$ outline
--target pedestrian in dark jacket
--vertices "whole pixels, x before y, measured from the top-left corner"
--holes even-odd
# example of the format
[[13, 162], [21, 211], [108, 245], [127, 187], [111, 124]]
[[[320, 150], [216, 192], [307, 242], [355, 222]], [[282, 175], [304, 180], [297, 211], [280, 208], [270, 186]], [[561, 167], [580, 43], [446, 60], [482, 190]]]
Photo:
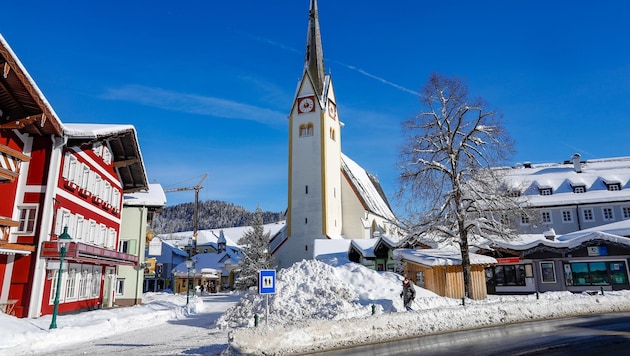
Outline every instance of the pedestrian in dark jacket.
[[412, 284], [408, 276], [405, 276], [403, 282], [403, 289], [400, 295], [403, 299], [404, 305], [407, 311], [411, 311], [412, 310], [411, 305], [413, 301], [415, 298], [416, 294], [414, 285]]

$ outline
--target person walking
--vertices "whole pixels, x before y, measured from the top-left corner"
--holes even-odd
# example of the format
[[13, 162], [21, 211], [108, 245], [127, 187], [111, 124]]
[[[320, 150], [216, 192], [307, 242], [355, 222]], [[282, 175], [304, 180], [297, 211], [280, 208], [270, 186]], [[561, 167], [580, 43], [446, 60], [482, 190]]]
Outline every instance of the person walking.
[[403, 299], [404, 305], [407, 311], [412, 311], [411, 305], [416, 295], [415, 288], [414, 286], [407, 275], [405, 275], [403, 282], [403, 289], [400, 295]]

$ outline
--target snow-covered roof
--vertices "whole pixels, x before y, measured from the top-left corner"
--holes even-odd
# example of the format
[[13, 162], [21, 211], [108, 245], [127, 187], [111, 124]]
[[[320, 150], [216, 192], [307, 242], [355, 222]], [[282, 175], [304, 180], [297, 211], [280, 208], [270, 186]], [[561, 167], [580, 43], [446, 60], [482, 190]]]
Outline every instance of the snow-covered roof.
[[42, 92], [8, 43], [0, 33], [0, 59], [6, 65], [10, 66], [11, 70], [4, 72], [4, 81], [1, 90], [17, 102], [16, 109], [7, 106], [3, 106], [4, 116], [14, 119], [19, 119], [19, 115], [12, 115], [15, 110], [20, 111], [20, 115], [24, 115], [24, 107], [29, 107], [28, 115], [34, 117], [38, 114], [43, 114], [43, 116], [35, 122], [29, 124], [24, 128], [28, 133], [32, 130], [28, 127], [37, 125], [36, 131], [52, 134], [60, 135], [62, 131], [62, 124], [58, 116]]
[[555, 237], [553, 240], [547, 239], [543, 234], [531, 235], [519, 235], [518, 239], [503, 241], [500, 240], [494, 241], [493, 246], [517, 251], [525, 251], [540, 246], [544, 246], [561, 249], [574, 249], [589, 241], [598, 240], [608, 241], [617, 244], [621, 244], [630, 246], [630, 239], [625, 237], [612, 234], [600, 231], [588, 230], [583, 230]]
[[382, 217], [392, 222], [396, 220], [395, 216], [391, 209], [380, 184], [377, 178], [367, 172], [355, 162], [342, 153], [342, 170], [348, 178], [350, 183], [355, 189], [360, 199], [364, 204], [365, 209], [372, 213]]
[[630, 237], [630, 219], [626, 220], [623, 220], [608, 224], [602, 225], [595, 227], [582, 230], [580, 231], [599, 231], [620, 236]]
[[[222, 231], [225, 238], [226, 246], [238, 246], [239, 241], [247, 231], [251, 230], [252, 226], [243, 226], [239, 227], [233, 227], [212, 229], [198, 230], [197, 233], [197, 246], [210, 245], [216, 246]], [[188, 245], [188, 240], [192, 238], [193, 232], [191, 231], [185, 231], [166, 234], [160, 234], [159, 237], [172, 243], [180, 246], [184, 246]], [[265, 233], [269, 232], [271, 238], [287, 224], [285, 220], [277, 222], [263, 225], [264, 234]]]
[[115, 163], [120, 162], [124, 163], [117, 166], [117, 170], [120, 177], [124, 192], [127, 193], [148, 189], [148, 181], [140, 148], [136, 130], [133, 125], [117, 124], [96, 124], [74, 123], [72, 124], [63, 124], [63, 130], [64, 134], [68, 139], [68, 145], [79, 145], [93, 143], [103, 141], [107, 141]]
[[[617, 157], [604, 159], [588, 160], [579, 163], [579, 173], [574, 162], [537, 164], [519, 165], [514, 168], [501, 168], [496, 170], [504, 175], [504, 180], [508, 188], [513, 191], [517, 191], [526, 196], [531, 204], [535, 206], [548, 206], [562, 204], [579, 204], [603, 201], [609, 202], [630, 200], [630, 157]], [[609, 191], [607, 184], [620, 184], [621, 191]], [[584, 193], [574, 193], [573, 187], [580, 186], [586, 187]], [[541, 195], [540, 189], [551, 188], [551, 195]]]
[[166, 196], [163, 189], [161, 185], [156, 183], [149, 184], [149, 189], [123, 195], [123, 204], [126, 206], [140, 206], [159, 207], [163, 207], [166, 203]]
[[[193, 258], [195, 265], [196, 274], [202, 273], [204, 269], [208, 270], [209, 269], [220, 271], [224, 276], [230, 273], [222, 267], [228, 264], [235, 266], [239, 264], [237, 258], [226, 252], [220, 253], [206, 253], [196, 254]], [[173, 268], [173, 273], [178, 274], [186, 274], [188, 271], [185, 260]]]
[[351, 240], [343, 239], [340, 240], [336, 239], [314, 239], [314, 250], [313, 254], [315, 259], [329, 255], [335, 255], [342, 254], [347, 257]]
[[351, 244], [355, 249], [361, 253], [361, 255], [367, 258], [375, 258], [374, 249], [375, 246], [379, 240], [378, 238], [373, 238], [371, 239], [355, 239], [351, 240]]
[[[446, 266], [461, 265], [462, 260], [460, 251], [453, 249], [397, 249], [393, 251], [394, 257], [400, 259], [426, 266]], [[497, 262], [496, 258], [473, 253], [469, 253], [471, 265], [479, 265], [496, 264]]]

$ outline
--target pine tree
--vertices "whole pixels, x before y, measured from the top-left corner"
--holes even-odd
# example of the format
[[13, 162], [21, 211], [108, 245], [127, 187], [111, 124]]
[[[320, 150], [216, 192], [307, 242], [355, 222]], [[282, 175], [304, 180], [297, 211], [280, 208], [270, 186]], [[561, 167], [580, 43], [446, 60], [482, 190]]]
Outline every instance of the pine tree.
[[240, 240], [242, 257], [240, 261], [241, 271], [238, 278], [235, 283], [236, 289], [246, 289], [258, 285], [258, 276], [259, 270], [268, 269], [275, 269], [275, 262], [269, 250], [270, 232], [264, 232], [263, 219], [263, 213], [261, 209], [257, 207], [254, 217], [254, 221], [252, 225], [252, 229], [247, 231]]

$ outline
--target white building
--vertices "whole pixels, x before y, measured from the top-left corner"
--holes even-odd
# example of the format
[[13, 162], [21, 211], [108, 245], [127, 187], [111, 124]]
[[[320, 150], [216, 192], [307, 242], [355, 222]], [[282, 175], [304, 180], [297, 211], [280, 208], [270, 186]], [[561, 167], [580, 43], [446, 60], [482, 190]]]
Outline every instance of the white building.
[[630, 219], [630, 157], [611, 158], [588, 160], [580, 160], [580, 154], [575, 154], [572, 159], [559, 163], [536, 164], [526, 163], [510, 168], [500, 169], [504, 173], [507, 188], [512, 196], [521, 197], [535, 212], [529, 216], [516, 217], [516, 226], [520, 233], [550, 233], [560, 235], [595, 227], [623, 220]]
[[287, 227], [271, 239], [271, 250], [280, 268], [287, 267], [298, 261], [314, 258], [315, 239], [361, 239], [372, 238], [375, 231], [381, 234], [396, 234], [395, 217], [380, 186], [378, 180], [341, 152], [341, 129], [344, 125], [340, 120], [332, 79], [325, 71], [316, 0], [311, 0], [309, 14], [305, 63], [289, 115], [289, 165]]

